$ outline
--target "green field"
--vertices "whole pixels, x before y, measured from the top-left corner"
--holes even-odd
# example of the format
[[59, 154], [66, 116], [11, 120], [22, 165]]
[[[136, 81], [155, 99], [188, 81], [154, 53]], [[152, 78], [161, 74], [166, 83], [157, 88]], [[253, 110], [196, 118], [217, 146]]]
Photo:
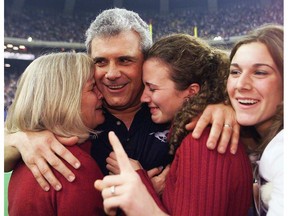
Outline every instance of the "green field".
[[10, 179], [11, 173], [11, 172], [7, 173], [4, 173], [4, 216], [8, 216], [8, 196], [7, 198], [8, 192], [8, 184]]

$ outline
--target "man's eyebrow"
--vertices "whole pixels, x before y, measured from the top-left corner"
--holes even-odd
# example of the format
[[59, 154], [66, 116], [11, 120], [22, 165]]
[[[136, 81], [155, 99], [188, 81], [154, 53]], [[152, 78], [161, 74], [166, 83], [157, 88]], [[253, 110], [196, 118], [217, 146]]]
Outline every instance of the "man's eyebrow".
[[95, 61], [104, 60], [106, 59], [104, 57], [94, 57], [93, 60], [94, 64], [97, 62]]
[[123, 56], [119, 56], [118, 59], [126, 59], [135, 60], [140, 59], [138, 57], [129, 55], [125, 55]]

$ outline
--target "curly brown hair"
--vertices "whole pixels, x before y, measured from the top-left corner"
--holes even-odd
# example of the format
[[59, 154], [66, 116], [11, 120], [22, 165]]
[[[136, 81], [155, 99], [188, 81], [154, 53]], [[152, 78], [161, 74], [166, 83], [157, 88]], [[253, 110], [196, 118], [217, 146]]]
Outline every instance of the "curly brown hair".
[[207, 43], [200, 39], [186, 34], [173, 34], [160, 39], [160, 40], [155, 43], [148, 52], [145, 57], [146, 60], [150, 58], [156, 58], [166, 63], [172, 69], [169, 75], [171, 79], [175, 84], [177, 90], [183, 90], [189, 87], [193, 83], [199, 84], [200, 90], [197, 94], [192, 97], [187, 98], [182, 107], [176, 114], [172, 124], [171, 132], [169, 141], [170, 149], [170, 154], [175, 154], [176, 150], [180, 145], [182, 140], [189, 132], [185, 129], [185, 125], [202, 112], [207, 105], [223, 102], [228, 98], [226, 90], [226, 83], [229, 73], [229, 59], [227, 54], [219, 49], [210, 47]]

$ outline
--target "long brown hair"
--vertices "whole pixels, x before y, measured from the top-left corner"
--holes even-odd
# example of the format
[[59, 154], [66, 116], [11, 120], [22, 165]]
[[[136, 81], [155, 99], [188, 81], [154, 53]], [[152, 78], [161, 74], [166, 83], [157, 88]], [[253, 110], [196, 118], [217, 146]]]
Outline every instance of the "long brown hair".
[[[282, 77], [283, 82], [283, 46], [284, 42], [283, 37], [284, 33], [283, 26], [276, 24], [267, 24], [262, 26], [261, 26], [253, 31], [238, 42], [236, 44], [232, 49], [230, 56], [230, 62], [234, 56], [237, 51], [242, 45], [247, 44], [254, 42], [260, 42], [266, 46]], [[247, 147], [250, 152], [257, 153], [261, 154], [264, 150], [267, 145], [276, 135], [279, 132], [283, 129], [283, 102], [278, 105], [276, 113], [273, 117], [272, 121], [272, 125], [269, 129], [264, 137], [261, 137], [259, 133], [256, 131], [255, 127], [242, 127], [241, 133], [246, 137], [251, 135], [256, 144], [248, 143]]]

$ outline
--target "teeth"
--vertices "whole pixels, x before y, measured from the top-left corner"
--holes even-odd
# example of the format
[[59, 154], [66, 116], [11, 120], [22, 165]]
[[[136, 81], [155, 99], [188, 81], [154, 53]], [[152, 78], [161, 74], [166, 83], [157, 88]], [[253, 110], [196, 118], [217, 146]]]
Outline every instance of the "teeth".
[[112, 85], [114, 86], [109, 85], [108, 87], [111, 89], [119, 89], [124, 87], [126, 85]]
[[238, 99], [238, 102], [242, 104], [251, 104], [249, 105], [255, 104], [259, 101], [258, 100], [248, 99]]

